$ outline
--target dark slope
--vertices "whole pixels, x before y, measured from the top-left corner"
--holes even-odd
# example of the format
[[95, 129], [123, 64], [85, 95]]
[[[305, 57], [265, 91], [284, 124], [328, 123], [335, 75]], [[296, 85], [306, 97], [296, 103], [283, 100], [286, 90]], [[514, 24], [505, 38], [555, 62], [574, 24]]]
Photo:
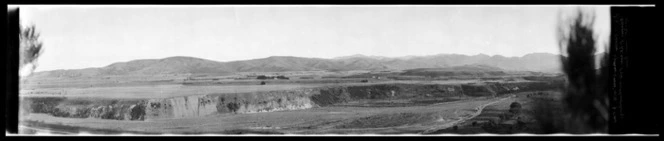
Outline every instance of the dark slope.
[[428, 76], [436, 77], [439, 76], [444, 76], [448, 77], [455, 76], [499, 76], [506, 75], [505, 71], [500, 68], [487, 65], [479, 65], [476, 64], [472, 65], [466, 65], [450, 67], [440, 68], [422, 68], [406, 70], [401, 74], [404, 75]]

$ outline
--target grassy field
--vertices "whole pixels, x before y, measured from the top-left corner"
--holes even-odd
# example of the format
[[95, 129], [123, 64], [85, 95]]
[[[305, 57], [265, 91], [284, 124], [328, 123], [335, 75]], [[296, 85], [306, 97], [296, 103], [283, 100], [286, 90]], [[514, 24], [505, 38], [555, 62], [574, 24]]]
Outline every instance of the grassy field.
[[164, 98], [180, 96], [212, 94], [235, 93], [255, 92], [260, 91], [287, 90], [303, 88], [311, 88], [325, 86], [352, 85], [363, 85], [386, 84], [402, 83], [407, 84], [463, 84], [470, 83], [497, 82], [495, 81], [469, 80], [447, 80], [425, 81], [403, 80], [392, 80], [386, 81], [369, 82], [365, 83], [361, 82], [343, 83], [269, 83], [265, 85], [258, 85], [259, 80], [254, 82], [257, 84], [245, 85], [227, 85], [223, 84], [209, 85], [192, 85], [151, 83], [108, 87], [57, 87], [35, 88], [23, 88], [19, 90], [19, 94], [24, 97], [37, 96], [77, 97], [115, 98], [135, 98], [139, 99], [148, 98]]
[[[119, 130], [137, 134], [152, 133], [197, 134], [326, 134], [419, 134], [427, 130], [458, 125], [459, 129], [455, 130], [444, 128], [434, 133], [458, 133], [462, 134], [481, 133], [506, 133], [499, 130], [487, 130], [482, 126], [471, 125], [475, 122], [483, 122], [489, 119], [500, 119], [500, 115], [504, 113], [512, 102], [522, 103], [525, 111], [532, 109], [532, 104], [536, 102], [531, 99], [532, 92], [524, 92], [512, 97], [505, 96], [501, 97], [464, 97], [427, 101], [416, 101], [394, 100], [374, 101], [370, 103], [351, 103], [300, 110], [243, 114], [219, 114], [200, 117], [173, 119], [160, 119], [144, 121], [132, 121], [110, 120], [87, 118], [64, 118], [43, 114], [29, 114], [22, 116], [24, 126], [41, 126], [41, 128], [66, 128], [68, 132], [84, 132], [104, 134], [117, 134]], [[479, 116], [458, 124], [456, 122], [478, 113], [478, 107], [489, 104]], [[547, 95], [539, 95], [547, 100]]]
[[244, 114], [222, 114], [203, 117], [141, 121], [128, 121], [89, 119], [60, 118], [42, 114], [29, 114], [23, 119], [27, 121], [43, 122], [70, 127], [79, 127], [87, 129], [122, 130], [151, 133], [156, 132], [165, 133], [262, 133], [309, 134], [332, 133], [344, 134], [363, 133], [416, 133], [457, 119], [461, 116], [466, 116], [474, 112], [476, 107], [495, 100], [484, 98], [482, 99], [468, 99], [440, 104], [434, 104], [426, 106], [392, 107], [356, 107], [336, 106], [315, 108], [302, 110]]
[[194, 86], [172, 85], [155, 85], [153, 86], [137, 86], [115, 87], [105, 87], [83, 88], [50, 88], [34, 90], [20, 90], [21, 96], [27, 97], [32, 96], [52, 96], [75, 97], [113, 98], [134, 98], [138, 99], [149, 98], [164, 98], [181, 96], [194, 95], [214, 94], [233, 93], [240, 93], [262, 91], [283, 90], [318, 87], [321, 85], [236, 85], [214, 86]]
[[[87, 118], [67, 118], [55, 117], [45, 114], [27, 114], [21, 117], [25, 126], [40, 126], [44, 128], [63, 128], [72, 132], [84, 131], [116, 133], [121, 130], [137, 133], [167, 133], [188, 134], [211, 133], [239, 134], [248, 133], [273, 134], [361, 134], [365, 133], [380, 134], [420, 133], [424, 131], [444, 127], [478, 113], [478, 107], [495, 102], [502, 97], [471, 97], [462, 96], [454, 97], [423, 99], [395, 99], [343, 104], [299, 110], [243, 114], [218, 114], [201, 117], [197, 117], [173, 119], [159, 119], [144, 121], [132, 121], [110, 120]], [[58, 79], [36, 82], [27, 82], [21, 86], [20, 97], [70, 97], [100, 99], [137, 99], [164, 98], [195, 95], [240, 93], [283, 90], [345, 85], [369, 85], [398, 83], [411, 84], [481, 84], [487, 82], [496, 82], [507, 83], [525, 82], [529, 80], [488, 80], [476, 79], [454, 80], [406, 80], [372, 79], [368, 82], [361, 82], [362, 78], [333, 78], [305, 80], [218, 80], [210, 75], [210, 79], [200, 79], [192, 81], [198, 83], [186, 84], [169, 79], [162, 79], [151, 78], [138, 81], [115, 81], [111, 78], [97, 81], [93, 79], [68, 80]], [[517, 97], [490, 105], [476, 119], [487, 117], [496, 117], [491, 112], [499, 113], [505, 110], [504, 107], [515, 101], [523, 102], [525, 109], [532, 107], [528, 97], [524, 98], [520, 93]], [[462, 122], [459, 126], [468, 127], [469, 122]], [[261, 81], [267, 81], [267, 85], [259, 85]], [[481, 132], [493, 132], [479, 128]], [[440, 132], [452, 132], [445, 129]]]
[[[515, 97], [512, 99], [496, 103], [486, 107], [481, 114], [474, 118], [466, 121], [457, 125], [457, 129], [451, 128], [443, 129], [432, 133], [435, 134], [443, 134], [447, 133], [462, 134], [477, 134], [482, 133], [505, 134], [523, 133], [532, 134], [543, 134], [541, 125], [536, 116], [538, 115], [539, 110], [559, 110], [562, 106], [560, 101], [562, 96], [560, 92], [556, 91], [544, 91], [542, 92], [527, 92], [517, 93]], [[519, 114], [509, 117], [510, 105], [515, 102], [520, 103], [522, 107]], [[543, 102], [550, 103], [558, 107], [543, 109], [539, 109], [537, 106]], [[550, 118], [561, 118], [563, 117], [552, 115]], [[562, 111], [553, 111], [557, 113]]]

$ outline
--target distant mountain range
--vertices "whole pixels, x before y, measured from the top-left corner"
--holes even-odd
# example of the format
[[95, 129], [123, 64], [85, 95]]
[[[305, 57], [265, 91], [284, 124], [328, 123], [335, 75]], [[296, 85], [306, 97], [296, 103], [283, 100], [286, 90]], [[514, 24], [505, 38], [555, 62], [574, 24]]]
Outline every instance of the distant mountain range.
[[392, 69], [402, 69], [425, 68], [438, 68], [477, 64], [492, 66], [507, 70], [522, 71], [556, 72], [558, 72], [560, 66], [559, 59], [560, 59], [558, 55], [547, 53], [533, 53], [518, 57], [505, 57], [500, 55], [488, 56], [490, 55], [481, 54], [469, 56], [470, 55], [450, 54], [442, 54], [426, 56], [410, 56], [390, 58], [386, 57], [356, 55], [344, 57], [338, 57], [334, 60], [350, 61], [369, 60], [381, 62]]
[[401, 70], [423, 68], [442, 68], [467, 65], [483, 65], [495, 67], [505, 70], [510, 71], [560, 72], [559, 55], [547, 53], [533, 53], [518, 57], [506, 57], [498, 55], [490, 56], [482, 54], [474, 55], [444, 54], [425, 56], [389, 57], [357, 55], [339, 57], [330, 59], [283, 56], [274, 56], [266, 58], [248, 60], [225, 62], [221, 62], [191, 57], [187, 57], [179, 56], [160, 59], [146, 59], [114, 63], [105, 67], [68, 70], [55, 70], [35, 73], [32, 77], [85, 77], [115, 75], [144, 75], [167, 74], [231, 74], [237, 72], [273, 72], [296, 71], [317, 71], [321, 70], [330, 71], [365, 70]]

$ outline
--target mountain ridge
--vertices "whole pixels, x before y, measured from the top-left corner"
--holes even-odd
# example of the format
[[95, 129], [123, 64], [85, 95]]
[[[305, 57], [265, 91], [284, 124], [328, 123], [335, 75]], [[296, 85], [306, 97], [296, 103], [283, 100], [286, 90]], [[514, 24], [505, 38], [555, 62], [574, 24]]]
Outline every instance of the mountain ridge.
[[56, 70], [36, 72], [34, 76], [67, 76], [71, 77], [90, 76], [121, 75], [143, 75], [166, 74], [229, 74], [237, 72], [272, 72], [295, 71], [333, 71], [356, 70], [402, 70], [420, 68], [441, 68], [466, 65], [477, 64], [492, 66], [506, 70], [530, 71], [549, 72], [559, 70], [559, 55], [548, 53], [531, 53], [520, 57], [506, 57], [498, 55], [491, 56], [484, 54], [471, 55], [453, 54], [440, 54], [425, 56], [392, 57], [372, 56], [368, 56], [359, 54], [348, 56], [336, 57], [331, 59], [319, 58], [311, 58], [288, 56], [272, 56], [264, 58], [223, 62], [187, 56], [176, 56], [159, 59], [140, 59], [123, 62], [117, 62], [103, 67], [65, 70]]

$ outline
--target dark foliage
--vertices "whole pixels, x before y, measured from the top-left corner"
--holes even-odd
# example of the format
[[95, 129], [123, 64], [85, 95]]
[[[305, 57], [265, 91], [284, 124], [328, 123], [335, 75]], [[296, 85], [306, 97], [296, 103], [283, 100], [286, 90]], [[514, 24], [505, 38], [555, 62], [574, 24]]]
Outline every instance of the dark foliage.
[[239, 111], [240, 105], [241, 107], [240, 103], [236, 102], [231, 102], [227, 104], [227, 108], [232, 112], [236, 113], [237, 111], [238, 109]]
[[140, 102], [142, 103], [136, 105], [135, 107], [131, 109], [131, 119], [129, 120], [144, 120], [145, 118], [146, 111], [145, 110], [145, 104], [144, 102]]
[[[587, 13], [579, 11], [576, 15], [559, 25], [558, 30], [558, 38], [560, 50], [563, 55], [561, 59], [563, 71], [566, 76], [566, 80], [567, 84], [564, 92], [563, 103], [564, 107], [561, 114], [555, 113], [554, 107], [549, 102], [541, 102], [537, 105], [539, 113], [536, 116], [540, 122], [543, 132], [548, 133], [560, 132], [581, 134], [584, 133], [606, 133], [608, 130], [608, 95], [605, 90], [606, 88], [606, 67], [601, 67], [599, 72], [596, 70], [595, 59], [596, 36], [593, 31], [594, 17], [593, 13]], [[602, 63], [606, 64], [606, 58], [602, 58]]]
[[268, 77], [264, 75], [259, 75], [261, 76], [257, 76], [257, 79], [268, 79]]
[[512, 102], [514, 103], [510, 104], [510, 107], [509, 112], [515, 114], [519, 114], [521, 110], [522, 107], [520, 103], [516, 102]]
[[[31, 25], [26, 27], [20, 26], [19, 39], [20, 43], [19, 48], [20, 57], [19, 62], [19, 68], [23, 68], [25, 65], [33, 63], [42, 53], [43, 51], [42, 45], [43, 45], [42, 41], [39, 40], [40, 34], [36, 31], [36, 27], [35, 25]], [[37, 66], [32, 66], [35, 67]]]
[[332, 88], [330, 89], [321, 89], [319, 94], [311, 96], [311, 100], [316, 104], [320, 106], [326, 106], [335, 104], [340, 103], [344, 103], [352, 99], [350, 97], [348, 93], [349, 92], [345, 92], [344, 89], [338, 88]]
[[26, 105], [29, 105], [30, 109], [27, 111], [30, 111], [34, 113], [51, 113], [55, 111], [57, 106], [60, 102], [65, 100], [67, 98], [53, 97], [37, 97], [33, 98], [27, 99], [23, 101]]
[[256, 79], [262, 79], [260, 80], [269, 79], [281, 79], [288, 80], [289, 78], [282, 75], [278, 76], [274, 77], [276, 76], [269, 76], [261, 75], [256, 77], [258, 78]]

